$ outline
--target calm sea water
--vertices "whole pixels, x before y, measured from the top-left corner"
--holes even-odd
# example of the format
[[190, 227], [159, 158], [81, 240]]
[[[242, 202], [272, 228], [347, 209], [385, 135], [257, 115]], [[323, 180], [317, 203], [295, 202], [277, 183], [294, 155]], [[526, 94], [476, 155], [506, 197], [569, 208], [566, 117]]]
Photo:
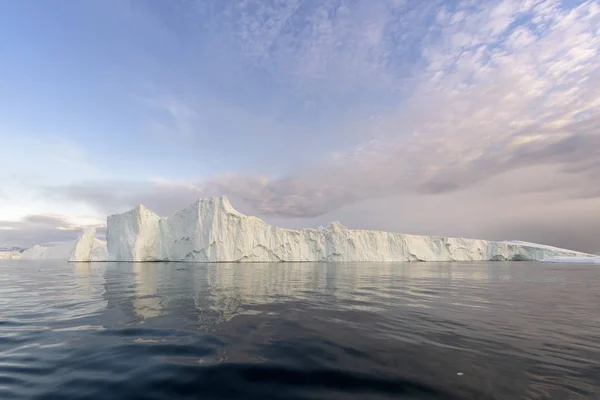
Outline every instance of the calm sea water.
[[0, 265], [0, 399], [165, 399], [230, 398], [321, 399], [325, 398], [490, 399], [598, 399], [600, 391], [600, 268], [589, 265], [547, 265], [532, 263], [296, 264], [254, 264], [110, 263], [82, 264], [3, 261]]

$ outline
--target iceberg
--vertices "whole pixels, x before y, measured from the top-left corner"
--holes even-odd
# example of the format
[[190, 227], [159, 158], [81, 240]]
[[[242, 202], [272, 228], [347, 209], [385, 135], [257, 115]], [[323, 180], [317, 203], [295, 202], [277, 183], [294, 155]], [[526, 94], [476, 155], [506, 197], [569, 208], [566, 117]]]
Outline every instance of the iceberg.
[[106, 261], [108, 258], [106, 242], [96, 238], [96, 232], [95, 228], [86, 228], [83, 233], [79, 236], [77, 240], [62, 243], [55, 246], [44, 246], [36, 245], [20, 254], [21, 256], [13, 259], [30, 260], [64, 260], [81, 262], [102, 261]]
[[69, 242], [65, 242], [54, 246], [46, 246], [36, 245], [24, 251], [21, 256], [22, 260], [68, 260], [72, 251], [74, 245], [74, 241]]
[[416, 235], [369, 230], [353, 230], [336, 221], [330, 223], [328, 227], [320, 226], [316, 229], [287, 229], [270, 225], [259, 218], [242, 214], [233, 207], [226, 196], [200, 200], [169, 217], [160, 217], [142, 205], [124, 213], [111, 215], [107, 219], [106, 241], [97, 239], [95, 228], [86, 228], [76, 240], [53, 246], [35, 246], [22, 252], [16, 251], [0, 251], [0, 260], [67, 260], [73, 262], [117, 261], [134, 262], [172, 261], [177, 262], [382, 262], [407, 261], [506, 261], [511, 260], [557, 262], [600, 263], [600, 257], [575, 251], [544, 245], [519, 241], [499, 241]]
[[106, 261], [108, 258], [106, 242], [96, 238], [96, 228], [86, 228], [84, 231], [75, 242], [69, 258], [69, 262], [83, 262]]
[[293, 230], [273, 226], [254, 216], [247, 216], [234, 209], [226, 196], [200, 200], [169, 217], [161, 217], [141, 205], [125, 213], [112, 215], [107, 218], [107, 248], [109, 261], [147, 262], [158, 261], [198, 262], [367, 262], [420, 261], [501, 261], [510, 260], [537, 261], [554, 257], [588, 257], [588, 254], [554, 247], [523, 242], [497, 241], [403, 234], [378, 231], [350, 229], [338, 222], [333, 222], [326, 228]]

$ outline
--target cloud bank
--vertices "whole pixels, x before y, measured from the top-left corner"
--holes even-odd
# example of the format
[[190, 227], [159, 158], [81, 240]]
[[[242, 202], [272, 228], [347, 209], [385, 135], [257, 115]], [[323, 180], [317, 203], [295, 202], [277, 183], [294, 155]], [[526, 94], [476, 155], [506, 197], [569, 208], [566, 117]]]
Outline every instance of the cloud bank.
[[[58, 215], [31, 214], [17, 221], [0, 221], [0, 242], [4, 246], [31, 247], [37, 244], [42, 245], [52, 245], [63, 242], [76, 239], [81, 232], [84, 226], [75, 224], [69, 221], [67, 217]], [[105, 232], [105, 225], [95, 225], [98, 235], [103, 236]]]

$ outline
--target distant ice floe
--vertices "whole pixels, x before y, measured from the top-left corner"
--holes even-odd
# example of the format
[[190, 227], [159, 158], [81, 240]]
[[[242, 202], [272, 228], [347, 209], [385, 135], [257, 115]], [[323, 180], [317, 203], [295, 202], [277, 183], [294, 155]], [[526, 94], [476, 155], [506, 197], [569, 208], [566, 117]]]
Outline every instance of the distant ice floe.
[[600, 256], [595, 256], [573, 257], [565, 257], [558, 256], [554, 257], [550, 257], [539, 260], [545, 263], [577, 263], [596, 264], [600, 264]]

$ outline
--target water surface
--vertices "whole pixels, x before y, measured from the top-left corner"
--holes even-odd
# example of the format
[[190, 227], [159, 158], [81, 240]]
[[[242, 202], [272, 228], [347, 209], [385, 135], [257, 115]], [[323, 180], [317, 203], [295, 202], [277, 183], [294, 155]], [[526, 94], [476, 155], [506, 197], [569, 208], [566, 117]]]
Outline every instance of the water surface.
[[596, 399], [600, 389], [600, 274], [599, 266], [523, 263], [282, 264], [83, 263], [0, 261], [0, 399], [151, 399], [232, 398], [321, 399], [325, 398], [490, 399]]

